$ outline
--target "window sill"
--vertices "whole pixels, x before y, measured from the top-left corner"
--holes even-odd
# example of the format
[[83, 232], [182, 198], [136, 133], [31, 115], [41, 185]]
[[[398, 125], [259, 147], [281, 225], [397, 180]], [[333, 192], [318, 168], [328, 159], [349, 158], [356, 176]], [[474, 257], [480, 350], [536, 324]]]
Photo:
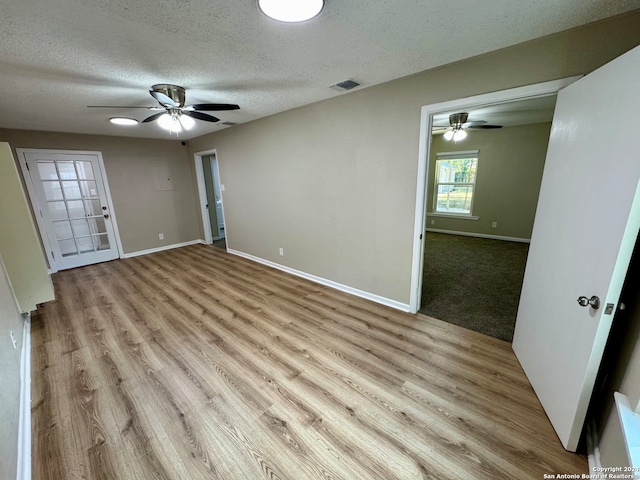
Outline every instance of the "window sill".
[[471, 220], [476, 221], [480, 219], [480, 217], [476, 216], [461, 214], [441, 213], [431, 212], [427, 212], [427, 216], [430, 217], [435, 217], [452, 218], [464, 220]]

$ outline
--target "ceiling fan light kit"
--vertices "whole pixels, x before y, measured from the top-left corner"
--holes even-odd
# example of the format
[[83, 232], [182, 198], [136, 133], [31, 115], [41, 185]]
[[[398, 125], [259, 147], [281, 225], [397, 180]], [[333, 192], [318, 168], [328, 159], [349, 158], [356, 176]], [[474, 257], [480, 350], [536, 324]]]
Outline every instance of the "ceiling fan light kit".
[[303, 22], [311, 19], [317, 16], [322, 10], [324, 6], [324, 0], [258, 0], [259, 9], [267, 16], [278, 21], [290, 23]]
[[467, 133], [463, 128], [463, 124], [467, 122], [468, 117], [468, 113], [463, 112], [450, 115], [449, 118], [450, 126], [451, 128], [445, 132], [443, 136], [445, 140], [449, 141], [453, 140], [455, 142], [463, 140], [467, 137]]
[[177, 113], [163, 113], [158, 119], [158, 125], [162, 128], [166, 129], [171, 133], [180, 133], [183, 129], [188, 130], [192, 129], [195, 124], [195, 120], [188, 116]]

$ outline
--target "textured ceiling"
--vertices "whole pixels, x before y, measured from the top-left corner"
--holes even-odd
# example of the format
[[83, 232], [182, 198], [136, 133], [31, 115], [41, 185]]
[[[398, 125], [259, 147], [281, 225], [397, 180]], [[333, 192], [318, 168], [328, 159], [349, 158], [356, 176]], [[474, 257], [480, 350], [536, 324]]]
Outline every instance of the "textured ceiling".
[[[303, 24], [283, 24], [264, 17], [259, 11], [256, 0], [135, 0], [10, 0], [0, 4], [0, 83], [4, 92], [0, 108], [0, 127], [24, 129], [159, 138], [168, 138], [168, 134], [153, 123], [129, 127], [114, 126], [107, 121], [110, 116], [129, 116], [141, 120], [150, 114], [147, 110], [87, 109], [87, 105], [157, 106], [147, 91], [155, 83], [176, 83], [187, 88], [187, 103], [238, 103], [241, 111], [213, 113], [224, 121], [245, 122], [341, 94], [327, 87], [350, 77], [362, 84], [363, 88], [640, 8], [640, 0], [538, 0], [529, 2], [461, 0], [450, 2], [439, 0], [328, 0], [320, 16]], [[187, 139], [227, 127], [198, 121], [197, 128], [180, 138]]]

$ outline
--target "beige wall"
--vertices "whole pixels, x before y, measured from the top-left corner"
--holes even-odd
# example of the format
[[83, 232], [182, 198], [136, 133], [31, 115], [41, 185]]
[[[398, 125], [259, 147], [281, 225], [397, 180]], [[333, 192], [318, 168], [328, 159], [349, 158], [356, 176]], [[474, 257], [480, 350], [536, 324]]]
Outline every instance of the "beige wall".
[[[427, 210], [428, 214], [434, 211], [433, 205], [434, 201], [435, 163], [437, 153], [479, 149], [478, 169], [472, 215], [481, 217], [476, 221], [428, 215], [427, 228], [530, 239], [534, 220], [551, 126], [550, 122], [492, 130], [469, 130], [467, 139], [456, 143], [444, 140], [442, 135], [433, 135], [429, 165]], [[498, 224], [497, 229], [490, 226], [495, 220]]]
[[[198, 218], [188, 149], [177, 140], [157, 140], [16, 130], [0, 129], [0, 141], [10, 142], [12, 148], [26, 148], [98, 151], [102, 153], [124, 252], [129, 253], [199, 239]], [[171, 174], [175, 190], [157, 190], [154, 178], [154, 168], [166, 169]], [[164, 233], [164, 240], [159, 240], [158, 233]]]
[[[23, 322], [5, 271], [2, 257], [0, 254], [0, 377], [1, 381], [0, 392], [0, 433], [0, 479], [11, 479], [16, 478], [17, 464], [18, 429], [20, 398], [20, 360], [22, 351], [23, 331]], [[10, 332], [14, 333], [18, 348], [14, 348], [10, 337]]]
[[[222, 184], [226, 187], [224, 198], [227, 241], [230, 248], [403, 303], [409, 302], [420, 117], [421, 106], [478, 94], [587, 73], [635, 46], [639, 42], [640, 12], [609, 21], [531, 42], [414, 76], [358, 91], [191, 140], [188, 145], [191, 152], [217, 149]], [[285, 248], [285, 257], [278, 256], [278, 247]]]
[[37, 304], [54, 299], [53, 285], [47, 271], [46, 263], [31, 215], [27, 201], [13, 156], [8, 144], [0, 142], [0, 255], [4, 258], [5, 266], [13, 287], [19, 307], [24, 312], [35, 310]]

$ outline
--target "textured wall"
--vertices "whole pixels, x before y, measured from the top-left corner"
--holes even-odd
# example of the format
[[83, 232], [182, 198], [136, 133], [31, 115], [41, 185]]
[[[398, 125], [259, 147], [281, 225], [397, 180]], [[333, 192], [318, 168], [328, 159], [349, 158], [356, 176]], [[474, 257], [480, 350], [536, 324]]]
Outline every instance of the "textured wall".
[[[587, 73], [635, 46], [639, 42], [640, 17], [638, 13], [516, 46], [428, 72], [351, 93], [194, 139], [188, 142], [192, 153], [216, 148], [223, 183], [228, 246], [237, 250], [404, 303], [409, 303], [415, 202], [416, 194], [420, 113], [422, 106], [493, 91]], [[278, 256], [278, 247], [285, 248], [285, 257]]]
[[[464, 141], [456, 143], [445, 141], [442, 135], [433, 136], [429, 168], [427, 212], [433, 212], [435, 163], [436, 153], [480, 149], [478, 168], [472, 215], [481, 217], [477, 221], [429, 216], [427, 222], [427, 228], [431, 228], [530, 239], [533, 225], [550, 131], [550, 123], [546, 123], [491, 130], [483, 130], [469, 131], [468, 136]], [[497, 228], [490, 227], [493, 221], [499, 222]]]
[[[197, 220], [198, 214], [194, 194], [194, 184], [191, 174], [191, 161], [186, 147], [176, 140], [157, 140], [85, 135], [66, 134], [32, 131], [0, 129], [0, 140], [9, 142], [12, 148], [29, 148], [98, 151], [102, 153], [124, 252], [129, 253], [194, 240], [200, 238]], [[173, 181], [174, 190], [157, 190], [153, 170], [158, 168], [169, 173]], [[159, 240], [158, 233], [164, 233], [164, 240]]]

